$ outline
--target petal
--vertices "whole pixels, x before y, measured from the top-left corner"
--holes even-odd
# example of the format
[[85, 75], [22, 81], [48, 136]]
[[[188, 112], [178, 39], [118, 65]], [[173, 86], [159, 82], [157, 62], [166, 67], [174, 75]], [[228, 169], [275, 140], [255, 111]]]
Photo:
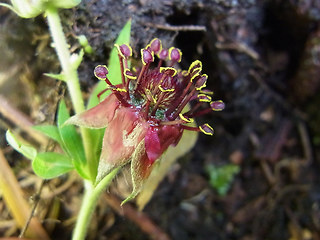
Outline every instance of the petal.
[[134, 109], [122, 107], [117, 110], [114, 118], [109, 124], [105, 132], [103, 143], [102, 150], [99, 163], [97, 181], [99, 181], [114, 168], [122, 166], [128, 163], [131, 159], [131, 155], [133, 154], [134, 150], [145, 136], [146, 131], [148, 126], [144, 119], [142, 119]]
[[158, 127], [154, 127], [150, 126], [148, 130], [145, 137], [145, 145], [146, 153], [150, 161], [150, 163], [153, 163], [161, 154], [161, 147], [160, 140], [158, 136], [158, 132], [159, 128]]
[[151, 164], [162, 155], [163, 152], [171, 145], [176, 145], [179, 141], [182, 135], [183, 131], [183, 129], [178, 125], [163, 125], [165, 126], [149, 127], [149, 128], [146, 134], [145, 141], [145, 145], [146, 153], [148, 157]]
[[80, 126], [82, 126], [90, 128], [103, 128], [107, 126], [110, 121], [114, 118], [115, 112], [116, 110], [119, 106], [120, 105], [118, 100], [114, 94], [110, 94], [108, 97], [96, 106], [82, 113], [73, 116], [69, 119], [67, 120], [65, 124], [72, 124]]
[[183, 129], [178, 125], [167, 125], [163, 126], [150, 126], [147, 131], [145, 135], [145, 141], [141, 141], [138, 146], [135, 150], [132, 156], [131, 165], [131, 171], [133, 187], [132, 193], [121, 203], [122, 205], [128, 201], [136, 197], [140, 192], [144, 184], [151, 172], [153, 164], [169, 146], [173, 144], [176, 145], [179, 141], [183, 133]]
[[164, 125], [163, 127], [162, 125], [158, 133], [161, 145], [161, 149], [162, 153], [171, 145], [175, 145], [174, 146], [180, 141], [183, 131], [183, 130], [180, 125]]
[[133, 188], [132, 193], [120, 204], [122, 205], [128, 201], [129, 201], [137, 196], [141, 190], [145, 181], [150, 174], [152, 169], [152, 165], [153, 165], [148, 158], [148, 157], [145, 150], [145, 142], [141, 141], [135, 150], [132, 156], [131, 169], [132, 180]]

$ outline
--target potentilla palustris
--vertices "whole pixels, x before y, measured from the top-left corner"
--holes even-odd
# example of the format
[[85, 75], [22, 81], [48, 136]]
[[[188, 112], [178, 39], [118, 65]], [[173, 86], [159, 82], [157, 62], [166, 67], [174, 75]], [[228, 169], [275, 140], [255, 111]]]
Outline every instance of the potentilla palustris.
[[[100, 96], [106, 91], [112, 92], [97, 106], [69, 119], [67, 123], [92, 128], [106, 128], [99, 164], [97, 182], [115, 168], [131, 162], [131, 169], [133, 184], [133, 193], [126, 199], [128, 200], [136, 196], [141, 189], [143, 182], [149, 175], [154, 163], [170, 145], [176, 145], [179, 141], [184, 130], [197, 131], [209, 135], [213, 135], [213, 129], [208, 123], [197, 127], [190, 126], [194, 118], [210, 112], [223, 110], [225, 106], [221, 100], [213, 101], [211, 91], [205, 89], [208, 76], [202, 73], [202, 64], [199, 60], [193, 61], [187, 71], [174, 68], [181, 60], [182, 54], [179, 49], [172, 47], [168, 49], [162, 47], [161, 41], [155, 37], [145, 48], [141, 49], [141, 68], [129, 68], [129, 60], [132, 55], [132, 48], [126, 44], [116, 45], [120, 62], [122, 84], [115, 85], [107, 78], [108, 70], [106, 66], [100, 65], [95, 68], [94, 73], [97, 78], [106, 82], [107, 88], [97, 96]], [[188, 102], [191, 106], [191, 110], [185, 111]]]

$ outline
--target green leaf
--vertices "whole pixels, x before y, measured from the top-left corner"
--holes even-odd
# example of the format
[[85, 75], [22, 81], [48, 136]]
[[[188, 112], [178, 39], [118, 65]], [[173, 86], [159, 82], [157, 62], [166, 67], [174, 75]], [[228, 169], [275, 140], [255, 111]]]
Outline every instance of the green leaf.
[[44, 75], [46, 76], [57, 80], [66, 81], [66, 79], [65, 75], [61, 73], [59, 74], [45, 73]]
[[210, 179], [209, 183], [213, 188], [217, 190], [218, 194], [222, 196], [226, 195], [226, 194], [230, 187], [233, 181], [236, 174], [240, 171], [240, 167], [238, 165], [230, 164], [229, 164], [222, 166], [217, 167], [212, 164], [207, 166], [206, 169], [209, 175]]
[[72, 162], [72, 161], [68, 156], [61, 154], [53, 152], [46, 152], [42, 153], [38, 153], [36, 157], [32, 163], [32, 167], [35, 173], [40, 177], [45, 179], [49, 179], [57, 177], [74, 169]]
[[65, 104], [66, 103], [62, 100], [61, 100], [59, 105], [58, 112], [58, 118], [57, 120], [59, 133], [63, 143], [64, 147], [71, 158], [82, 163], [84, 165], [86, 164], [86, 160], [83, 146], [81, 137], [80, 136], [77, 132], [75, 127], [72, 125], [64, 125], [65, 121], [70, 118], [70, 116]]
[[89, 171], [90, 170], [78, 161], [72, 161], [73, 165], [75, 169], [81, 177], [85, 179], [90, 180], [91, 178]]
[[23, 155], [27, 158], [31, 160], [34, 160], [37, 154], [37, 150], [33, 147], [29, 145], [25, 144], [13, 135], [13, 134], [9, 129], [6, 133], [6, 139], [9, 144], [17, 151]]
[[[118, 56], [117, 49], [114, 47], [111, 52], [108, 68], [109, 71], [108, 78], [112, 83], [112, 84], [116, 85], [121, 83], [121, 76], [120, 65]], [[131, 24], [131, 20], [129, 20], [120, 32], [115, 44], [121, 45], [124, 44], [129, 44], [130, 42]], [[104, 81], [100, 81], [96, 86], [93, 91], [88, 102], [88, 106], [87, 107], [88, 109], [93, 107], [97, 105], [99, 102], [97, 95], [107, 87], [106, 83]], [[104, 99], [110, 92], [108, 91], [102, 95], [100, 99]]]
[[94, 53], [93, 52], [93, 50], [88, 41], [85, 35], [81, 35], [77, 37], [80, 44], [83, 48], [85, 52], [85, 53], [90, 54]]
[[51, 125], [36, 125], [38, 126], [33, 126], [32, 128], [38, 131], [52, 139], [57, 142], [63, 147], [63, 143], [58, 129], [57, 126]]

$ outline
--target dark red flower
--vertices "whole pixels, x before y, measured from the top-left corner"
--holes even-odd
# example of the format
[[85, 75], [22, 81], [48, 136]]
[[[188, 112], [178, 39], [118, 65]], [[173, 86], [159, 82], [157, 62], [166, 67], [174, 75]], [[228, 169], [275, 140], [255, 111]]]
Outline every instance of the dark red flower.
[[[176, 145], [179, 141], [184, 130], [200, 131], [208, 135], [213, 135], [213, 128], [207, 124], [196, 127], [191, 127], [187, 124], [193, 122], [193, 117], [205, 114], [213, 110], [218, 111], [224, 109], [224, 103], [220, 101], [212, 101], [212, 92], [205, 89], [208, 76], [202, 73], [202, 63], [197, 60], [192, 63], [188, 70], [177, 70], [172, 66], [181, 61], [182, 54], [179, 49], [172, 47], [168, 50], [163, 48], [160, 39], [153, 39], [141, 52], [142, 68], [134, 69], [129, 68], [128, 60], [132, 53], [130, 46], [126, 45], [117, 46], [120, 63], [122, 84], [114, 85], [107, 78], [108, 70], [106, 66], [102, 65], [97, 66], [94, 72], [96, 77], [106, 82], [111, 93], [108, 97], [95, 107], [69, 119], [67, 123], [93, 128], [106, 128], [99, 165], [97, 180], [101, 179], [113, 169], [131, 162], [131, 170], [134, 188], [132, 193], [127, 200], [135, 197], [140, 190], [144, 181], [149, 175], [154, 163], [170, 145]], [[185, 107], [189, 103], [193, 104], [191, 110], [184, 112]], [[166, 61], [168, 65], [163, 68], [162, 64]]]

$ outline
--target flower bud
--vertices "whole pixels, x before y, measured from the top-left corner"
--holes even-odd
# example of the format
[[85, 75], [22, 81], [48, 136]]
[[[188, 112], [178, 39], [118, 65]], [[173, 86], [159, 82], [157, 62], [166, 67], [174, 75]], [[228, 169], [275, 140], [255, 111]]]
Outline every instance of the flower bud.
[[50, 7], [50, 8], [54, 7], [59, 8], [71, 8], [76, 6], [82, 1], [80, 0], [11, 0], [12, 5], [6, 4], [1, 3], [0, 6], [4, 6], [7, 7], [13, 11], [18, 15], [23, 18], [32, 18], [37, 16], [43, 13]]

